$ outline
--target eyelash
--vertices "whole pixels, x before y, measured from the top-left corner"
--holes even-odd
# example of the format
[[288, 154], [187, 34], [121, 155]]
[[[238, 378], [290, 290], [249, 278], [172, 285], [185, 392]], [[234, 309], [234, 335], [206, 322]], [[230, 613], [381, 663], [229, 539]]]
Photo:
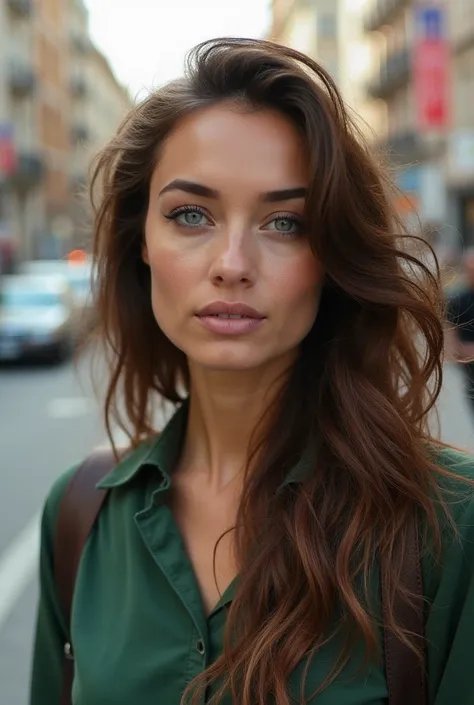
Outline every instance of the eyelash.
[[287, 233], [280, 231], [275, 230], [284, 240], [285, 236], [288, 238], [294, 238], [302, 235], [304, 230], [304, 223], [303, 218], [297, 216], [291, 213], [285, 213], [284, 212], [275, 214], [269, 222], [270, 223], [279, 220], [287, 220], [294, 224], [297, 228], [297, 232]]
[[[294, 237], [301, 235], [303, 230], [303, 219], [296, 216], [290, 213], [278, 213], [268, 222], [271, 223], [278, 220], [287, 220], [295, 224], [298, 228], [298, 232], [287, 233], [275, 230], [275, 232], [278, 232], [283, 239]], [[184, 205], [176, 208], [168, 214], [164, 215], [167, 220], [174, 221], [183, 213], [192, 212], [198, 213], [209, 219], [209, 216], [205, 209], [199, 206]], [[192, 229], [193, 226], [183, 226]]]
[[168, 214], [164, 216], [167, 220], [173, 221], [177, 219], [181, 214], [188, 212], [197, 212], [207, 218], [210, 218], [204, 208], [197, 206], [186, 205], [176, 208]]

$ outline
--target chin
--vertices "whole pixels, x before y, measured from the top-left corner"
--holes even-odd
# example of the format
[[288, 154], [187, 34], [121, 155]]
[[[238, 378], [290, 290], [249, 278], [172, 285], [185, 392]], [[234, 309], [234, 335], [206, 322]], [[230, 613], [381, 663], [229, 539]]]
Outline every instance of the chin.
[[193, 357], [192, 360], [194, 366], [198, 366], [205, 369], [223, 372], [225, 371], [230, 372], [247, 371], [265, 366], [265, 360], [246, 359], [242, 358], [239, 359], [228, 356], [208, 356], [210, 357], [199, 358]]
[[192, 353], [186, 355], [192, 364], [210, 370], [235, 372], [236, 371], [246, 371], [258, 368], [264, 366], [270, 362], [272, 356], [267, 356], [263, 354], [261, 349], [256, 349], [256, 346], [248, 346], [236, 344], [232, 345], [227, 343], [222, 346], [212, 346], [214, 349], [204, 349], [207, 345], [200, 349], [193, 348]]

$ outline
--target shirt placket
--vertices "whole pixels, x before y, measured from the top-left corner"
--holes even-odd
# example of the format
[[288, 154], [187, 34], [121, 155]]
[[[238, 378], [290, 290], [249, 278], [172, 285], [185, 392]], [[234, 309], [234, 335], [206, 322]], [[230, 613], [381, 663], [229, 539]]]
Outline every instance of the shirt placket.
[[[137, 514], [135, 520], [143, 540], [154, 560], [179, 598], [191, 621], [191, 635], [187, 663], [183, 663], [183, 690], [201, 673], [205, 670], [208, 664], [209, 650], [208, 628], [197, 581], [178, 528], [170, 509], [163, 501], [164, 495], [167, 485], [166, 480], [161, 487], [152, 492], [149, 507]], [[200, 700], [203, 705], [207, 701], [204, 694]]]

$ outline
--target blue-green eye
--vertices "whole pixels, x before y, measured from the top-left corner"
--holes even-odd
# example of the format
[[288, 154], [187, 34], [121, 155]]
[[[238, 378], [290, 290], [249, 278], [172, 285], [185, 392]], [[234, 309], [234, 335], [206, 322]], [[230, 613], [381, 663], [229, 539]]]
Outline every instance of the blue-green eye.
[[301, 219], [294, 216], [282, 216], [277, 217], [270, 221], [265, 227], [265, 229], [277, 232], [283, 236], [293, 236], [301, 234], [303, 226]]
[[179, 214], [176, 219], [180, 224], [192, 227], [197, 227], [201, 226], [207, 222], [207, 219], [202, 213], [194, 211], [190, 211]]
[[210, 220], [203, 210], [195, 206], [184, 206], [174, 210], [170, 214], [165, 216], [168, 220], [172, 220], [181, 226], [187, 228], [199, 228], [210, 224]]

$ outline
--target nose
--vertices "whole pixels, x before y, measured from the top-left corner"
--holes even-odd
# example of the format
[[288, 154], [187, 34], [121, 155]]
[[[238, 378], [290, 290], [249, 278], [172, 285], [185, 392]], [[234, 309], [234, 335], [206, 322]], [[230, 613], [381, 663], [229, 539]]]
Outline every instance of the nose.
[[209, 274], [211, 281], [216, 285], [236, 286], [237, 285], [250, 286], [255, 282], [256, 266], [256, 253], [251, 233], [246, 232], [242, 229], [236, 229], [226, 232], [221, 232], [216, 239], [215, 248]]

